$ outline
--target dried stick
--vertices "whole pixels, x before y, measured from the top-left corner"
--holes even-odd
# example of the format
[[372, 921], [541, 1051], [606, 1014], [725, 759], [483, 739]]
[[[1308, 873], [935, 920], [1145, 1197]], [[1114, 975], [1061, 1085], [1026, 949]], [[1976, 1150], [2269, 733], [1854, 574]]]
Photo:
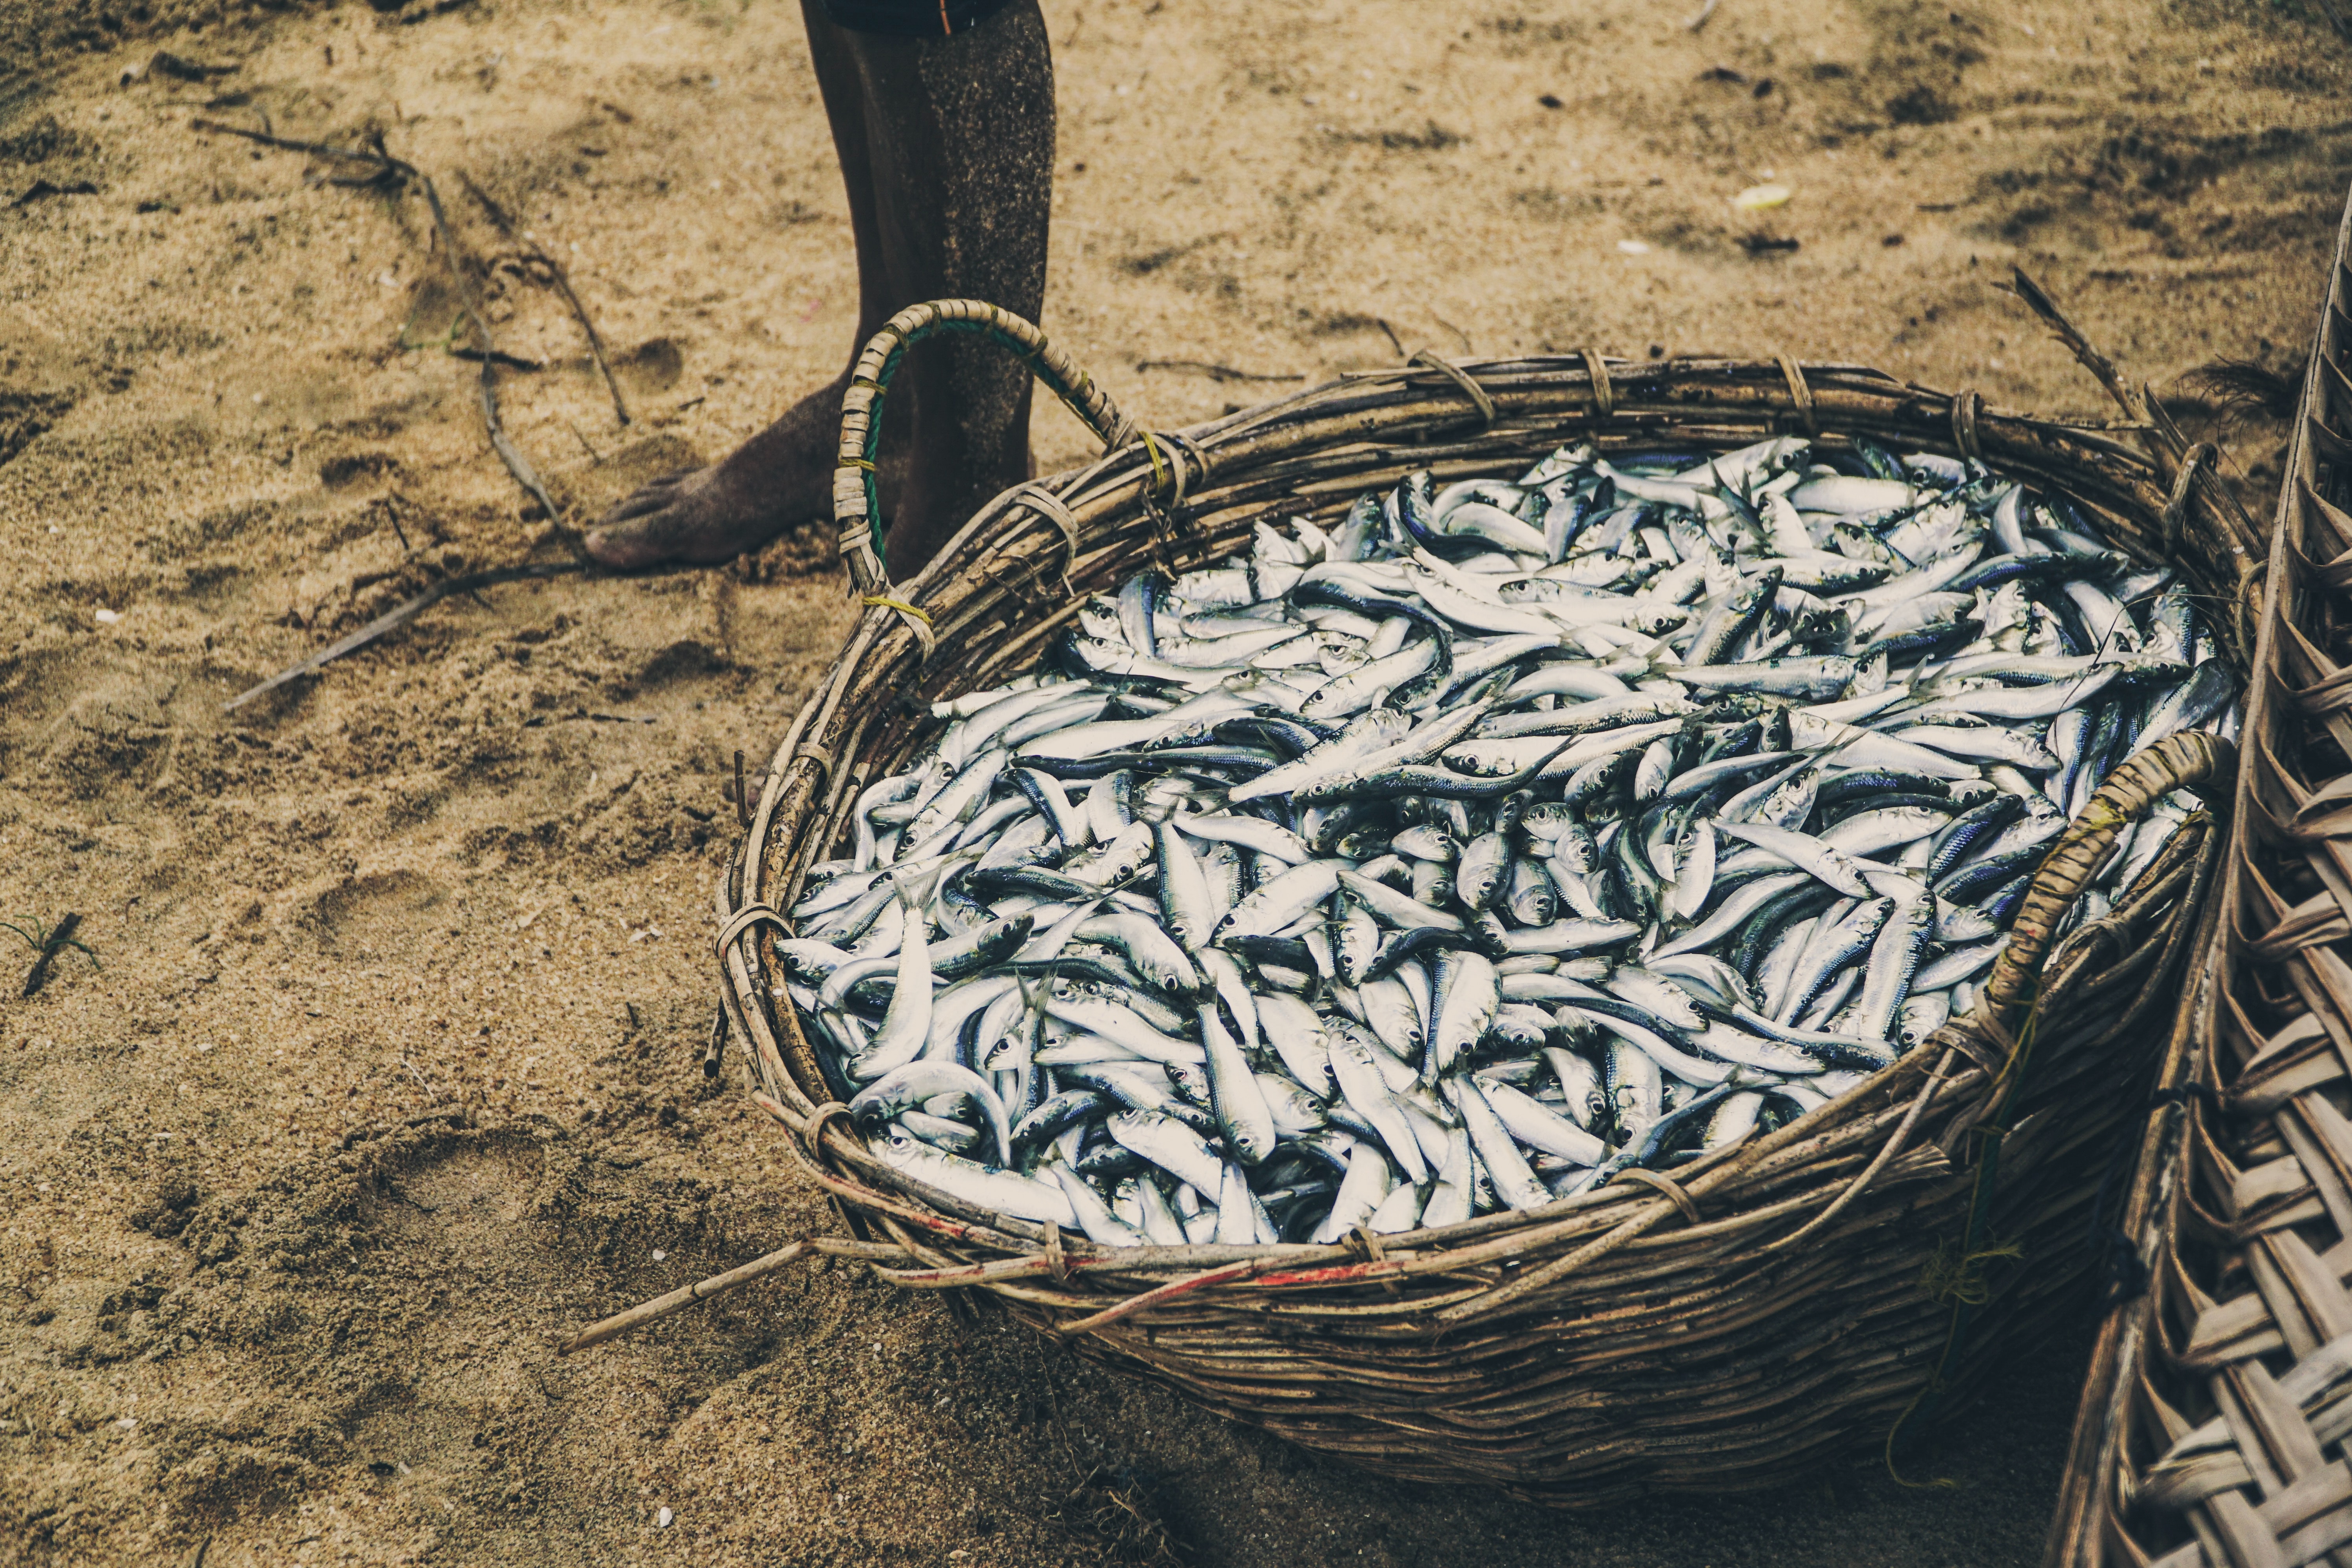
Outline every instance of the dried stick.
[[593, 357], [607, 386], [620, 425], [628, 426], [632, 420], [606, 356], [601, 335], [572, 287], [562, 265], [541, 246], [521, 239], [509, 215], [480, 188], [467, 172], [460, 168], [457, 176], [502, 234], [510, 240], [530, 245], [524, 258], [536, 261], [547, 268], [587, 339]]
[[373, 166], [384, 177], [418, 182], [425, 195], [452, 280], [481, 353], [478, 392], [490, 443], [513, 479], [535, 500], [577, 555], [584, 556], [577, 534], [563, 522], [561, 511], [527, 459], [508, 437], [500, 417], [495, 385], [497, 353], [487, 322], [480, 312], [434, 182], [415, 166], [388, 153], [378, 136], [372, 151], [356, 152], [320, 142], [281, 137], [199, 118], [191, 123], [195, 130], [233, 135], [265, 145]]
[[736, 1268], [694, 1283], [605, 1319], [588, 1328], [555, 1350], [559, 1358], [607, 1341], [777, 1271], [814, 1251], [814, 1244], [800, 1240]]
[[1219, 363], [1192, 360], [1147, 360], [1137, 363], [1137, 371], [1169, 370], [1202, 374], [1218, 383], [1244, 382], [1286, 383], [1305, 381], [1305, 375], [1251, 373]]
[[555, 1350], [559, 1357], [599, 1344], [772, 1274], [809, 1255], [853, 1258], [868, 1261], [904, 1259], [906, 1251], [896, 1246], [826, 1237], [795, 1242], [736, 1268], [703, 1279], [605, 1319], [588, 1328]]
[[490, 443], [516, 480], [539, 502], [551, 525], [560, 530], [577, 558], [587, 559], [576, 532], [564, 522], [562, 512], [527, 460], [508, 437], [499, 416], [495, 385], [495, 353], [488, 326], [458, 258], [456, 243], [436, 187], [430, 177], [418, 175], [447, 258], [449, 271], [482, 353], [478, 387]]
[[198, 117], [192, 121], [192, 129], [202, 132], [228, 134], [282, 150], [298, 151], [343, 161], [368, 164], [404, 177], [417, 173], [413, 167], [382, 152], [358, 152], [321, 142], [288, 139]]
[[2115, 364], [2099, 353], [2059, 309], [2044, 289], [2020, 267], [2013, 268], [2015, 293], [2098, 381], [2132, 422], [2145, 424], [2150, 419], [2147, 402], [2128, 386]]
[[223, 711], [231, 711], [257, 698], [361, 648], [413, 620], [430, 606], [453, 595], [514, 581], [546, 578], [591, 571], [592, 563], [551, 563], [497, 568], [441, 581], [344, 637], [224, 702]]

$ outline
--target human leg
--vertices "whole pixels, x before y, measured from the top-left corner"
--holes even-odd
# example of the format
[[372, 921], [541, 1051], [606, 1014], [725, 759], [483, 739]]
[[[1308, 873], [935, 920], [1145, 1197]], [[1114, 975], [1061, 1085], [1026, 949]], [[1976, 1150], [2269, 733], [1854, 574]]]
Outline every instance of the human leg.
[[[759, 548], [795, 521], [830, 513], [832, 473], [849, 371], [846, 366], [834, 381], [810, 394], [718, 464], [666, 477], [641, 488], [607, 512], [585, 542], [591, 555], [611, 566], [633, 568], [666, 562], [716, 563]], [[844, 180], [858, 266], [859, 308], [851, 356], [896, 310], [884, 268], [867, 141], [864, 79], [845, 32], [828, 18], [821, 0], [802, 0], [812, 58]], [[886, 409], [882, 465], [885, 489], [895, 491], [902, 477], [912, 408]]]
[[[971, 31], [953, 37], [913, 40], [852, 34], [850, 43], [865, 81], [878, 234], [890, 291], [901, 305], [938, 298], [980, 298], [1033, 321], [1043, 311], [1055, 122], [1049, 44], [1036, 0], [1016, 0]], [[1032, 382], [1026, 366], [980, 339], [958, 335], [929, 340], [912, 350], [886, 402], [910, 401], [914, 419], [905, 485], [891, 515], [886, 563], [893, 578], [909, 577], [984, 500], [1029, 475], [1028, 432]]]
[[[859, 259], [860, 320], [853, 353], [904, 305], [942, 296], [983, 298], [1034, 320], [1042, 309], [1054, 141], [1053, 82], [1048, 42], [1035, 0], [1017, 0], [962, 33], [938, 38], [887, 37], [835, 26], [818, 0], [803, 0], [813, 55], [844, 174]], [[882, 481], [892, 525], [887, 562], [893, 576], [909, 575], [984, 499], [1028, 474], [1029, 382], [1024, 367], [975, 339], [919, 344], [885, 402]], [[718, 465], [648, 485], [611, 511], [586, 542], [593, 556], [629, 568], [664, 561], [716, 562], [760, 546], [793, 521], [827, 514], [845, 372]]]

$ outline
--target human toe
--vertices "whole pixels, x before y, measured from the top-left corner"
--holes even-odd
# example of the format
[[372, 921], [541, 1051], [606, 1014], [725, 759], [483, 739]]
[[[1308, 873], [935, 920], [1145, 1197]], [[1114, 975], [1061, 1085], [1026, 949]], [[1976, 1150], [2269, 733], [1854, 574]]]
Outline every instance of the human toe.
[[667, 541], [667, 531], [654, 525], [657, 520], [642, 517], [624, 521], [615, 516], [586, 534], [582, 543], [587, 553], [601, 564], [619, 570], [635, 570], [675, 556], [677, 552]]
[[617, 502], [598, 521], [607, 526], [657, 512], [674, 504], [682, 498], [681, 481], [693, 477], [690, 473], [665, 477], [644, 485]]

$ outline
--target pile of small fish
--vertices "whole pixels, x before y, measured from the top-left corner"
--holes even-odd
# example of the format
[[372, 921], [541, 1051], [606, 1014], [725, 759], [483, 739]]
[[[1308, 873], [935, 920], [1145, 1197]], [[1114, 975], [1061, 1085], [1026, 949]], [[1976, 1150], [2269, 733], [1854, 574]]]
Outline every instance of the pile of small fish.
[[[936, 706], [945, 730], [912, 764], [856, 795], [854, 856], [814, 868], [778, 952], [831, 1088], [894, 1169], [976, 1208], [1070, 1227], [1106, 1246], [1293, 1242], [1433, 1227], [1572, 1197], [1633, 1165], [1663, 1170], [1826, 1104], [1971, 1005], [2040, 859], [2114, 765], [2179, 729], [2234, 725], [2235, 683], [2180, 586], [2106, 547], [2066, 501], [1954, 459], [1784, 437], [1721, 456], [1559, 450], [1517, 480], [1410, 479], [1355, 503], [1336, 528], [1259, 522], [1249, 555], [1167, 579], [1150, 572], [1082, 606], [1040, 673]], [[2175, 795], [2124, 836], [2076, 915], [2101, 915], [2193, 807]]]

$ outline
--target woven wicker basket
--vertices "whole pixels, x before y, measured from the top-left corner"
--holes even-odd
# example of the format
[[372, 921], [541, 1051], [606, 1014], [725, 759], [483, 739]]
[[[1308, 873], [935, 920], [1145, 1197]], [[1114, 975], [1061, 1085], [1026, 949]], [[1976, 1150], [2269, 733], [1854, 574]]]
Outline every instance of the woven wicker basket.
[[[2352, 1354], [2352, 821], [2340, 807], [2352, 784], [2352, 205], [2347, 208], [2294, 437], [2262, 594], [2242, 774], [2208, 940], [2162, 1070], [2160, 1100], [2147, 1112], [2140, 1172], [2119, 1212], [2130, 1295], [2104, 1320], [2044, 1560], [2050, 1564], [2286, 1565], [2346, 1559], [2352, 1534], [2352, 1471], [2341, 1450], [2344, 1363]], [[2210, 1421], [2217, 1427], [2175, 1454], [2175, 1444]]]
[[[751, 1054], [759, 1097], [859, 1239], [822, 1243], [909, 1289], [982, 1289], [1037, 1327], [1231, 1416], [1404, 1479], [1486, 1481], [1549, 1505], [1601, 1505], [1650, 1492], [1756, 1489], [1812, 1473], [1822, 1457], [1959, 1399], [2004, 1346], [2084, 1304], [2084, 1215], [2156, 1065], [2219, 846], [2210, 817], [2195, 815], [2113, 911], [2051, 951], [2049, 933], [2124, 825], [2172, 788], [2227, 785], [2231, 750], [2202, 733], [2173, 738], [2122, 767], [2045, 862], [1976, 1016], [1954, 1023], [1843, 1100], [1663, 1177], [1644, 1173], [1531, 1214], [1496, 1214], [1375, 1244], [1108, 1250], [910, 1184], [865, 1150], [795, 1023], [771, 945], [807, 866], [835, 852], [856, 793], [935, 733], [929, 703], [1019, 673], [1080, 604], [1151, 563], [1180, 571], [1244, 546], [1257, 517], [1333, 516], [1359, 493], [1426, 467], [1440, 478], [1512, 471], [1564, 442], [1592, 439], [1608, 450], [1739, 447], [1777, 432], [1805, 432], [1833, 450], [1850, 435], [1969, 457], [2074, 497], [2135, 555], [2171, 563], [2217, 604], [2242, 597], [2251, 528], [2176, 438], [2141, 426], [2063, 426], [1909, 385], [1860, 366], [1709, 361], [1625, 363], [1592, 354], [1412, 365], [1341, 381], [1173, 436], [1138, 432], [1030, 326], [983, 305], [950, 301], [901, 314], [863, 354], [846, 409], [838, 500], [845, 557], [870, 610], [774, 755], [744, 847], [719, 893], [727, 1011]], [[1022, 353], [1110, 447], [1097, 464], [999, 497], [909, 584], [884, 581], [870, 524], [874, 409], [907, 342], [937, 331], [982, 331]]]

